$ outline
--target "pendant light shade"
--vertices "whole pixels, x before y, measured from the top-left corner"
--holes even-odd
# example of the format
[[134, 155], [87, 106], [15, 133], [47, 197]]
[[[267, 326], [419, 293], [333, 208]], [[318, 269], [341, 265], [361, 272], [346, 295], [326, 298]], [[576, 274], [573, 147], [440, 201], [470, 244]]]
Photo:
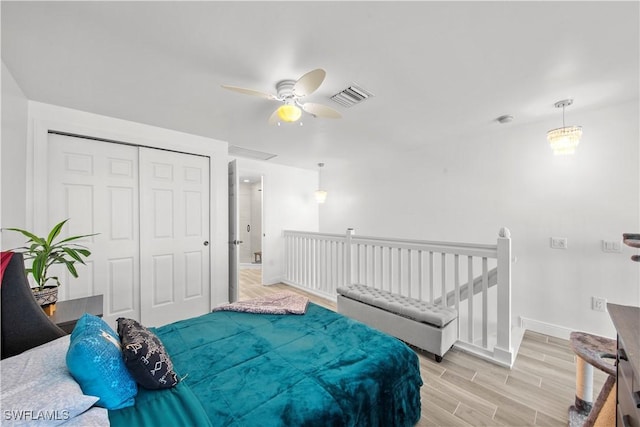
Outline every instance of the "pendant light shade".
[[321, 168], [324, 167], [324, 163], [318, 163], [319, 171], [318, 177], [319, 185], [320, 188], [314, 192], [316, 201], [320, 204], [325, 203], [328, 194], [326, 190], [321, 189]]
[[582, 126], [570, 126], [568, 127], [564, 127], [551, 130], [547, 132], [547, 139], [555, 155], [565, 155], [574, 154], [582, 135]]
[[327, 191], [318, 189], [320, 190], [318, 190], [315, 191], [315, 198], [318, 204], [319, 203], [325, 203], [327, 196]]
[[547, 131], [547, 139], [555, 155], [569, 155], [574, 154], [582, 135], [582, 126], [565, 126], [564, 113], [565, 106], [571, 106], [573, 102], [572, 98], [567, 100], [559, 101], [554, 104], [555, 108], [563, 108], [563, 127]]

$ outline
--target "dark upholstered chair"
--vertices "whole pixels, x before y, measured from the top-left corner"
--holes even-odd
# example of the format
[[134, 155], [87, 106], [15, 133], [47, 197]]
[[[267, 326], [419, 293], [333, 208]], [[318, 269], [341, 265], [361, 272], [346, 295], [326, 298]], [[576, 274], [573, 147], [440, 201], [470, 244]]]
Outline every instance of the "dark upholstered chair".
[[52, 322], [35, 300], [26, 277], [23, 255], [19, 253], [14, 253], [9, 262], [2, 276], [1, 289], [1, 357], [3, 359], [20, 353], [24, 351], [66, 335], [64, 331]]

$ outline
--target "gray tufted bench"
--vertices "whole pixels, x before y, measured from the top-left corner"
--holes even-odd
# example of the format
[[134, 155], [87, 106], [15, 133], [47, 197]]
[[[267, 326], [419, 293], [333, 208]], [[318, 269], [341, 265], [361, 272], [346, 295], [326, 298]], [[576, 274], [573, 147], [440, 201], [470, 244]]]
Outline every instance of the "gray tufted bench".
[[402, 296], [361, 284], [354, 284], [338, 287], [337, 306], [339, 312], [360, 321], [418, 347], [434, 354], [436, 361], [440, 362], [445, 354], [458, 339], [458, 316], [455, 309], [437, 306], [417, 299]]

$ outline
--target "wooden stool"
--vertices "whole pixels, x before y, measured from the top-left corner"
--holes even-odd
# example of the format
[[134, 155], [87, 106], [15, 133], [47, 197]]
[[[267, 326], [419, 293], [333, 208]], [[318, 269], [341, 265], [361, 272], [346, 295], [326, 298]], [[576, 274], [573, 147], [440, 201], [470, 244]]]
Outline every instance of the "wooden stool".
[[[616, 340], [581, 332], [571, 332], [570, 337], [570, 345], [577, 356], [576, 365], [576, 391], [575, 404], [569, 408], [569, 423], [571, 427], [577, 426], [590, 427], [594, 425], [599, 415], [611, 414], [611, 422], [615, 424], [615, 398], [616, 366], [604, 359], [615, 359], [617, 344]], [[594, 366], [609, 375], [595, 402], [593, 402], [593, 370]]]

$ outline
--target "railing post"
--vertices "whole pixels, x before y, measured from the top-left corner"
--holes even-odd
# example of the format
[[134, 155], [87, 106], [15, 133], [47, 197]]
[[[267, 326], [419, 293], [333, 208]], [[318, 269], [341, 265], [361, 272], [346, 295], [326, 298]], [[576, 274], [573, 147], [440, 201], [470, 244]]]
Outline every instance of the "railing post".
[[354, 229], [349, 227], [346, 231], [345, 248], [345, 257], [346, 281], [346, 285], [350, 285], [352, 282], [352, 237], [354, 234]]
[[289, 256], [289, 243], [288, 234], [285, 229], [283, 232], [283, 238], [285, 246], [284, 250], [285, 254], [285, 269], [284, 273], [285, 275], [285, 279], [288, 280], [290, 279], [289, 272], [290, 263]]
[[497, 342], [494, 351], [494, 355], [510, 365], [513, 363], [513, 354], [511, 338], [511, 318], [512, 314], [511, 305], [511, 241], [509, 228], [504, 227], [500, 230], [497, 242], [497, 304], [498, 308], [497, 319]]

